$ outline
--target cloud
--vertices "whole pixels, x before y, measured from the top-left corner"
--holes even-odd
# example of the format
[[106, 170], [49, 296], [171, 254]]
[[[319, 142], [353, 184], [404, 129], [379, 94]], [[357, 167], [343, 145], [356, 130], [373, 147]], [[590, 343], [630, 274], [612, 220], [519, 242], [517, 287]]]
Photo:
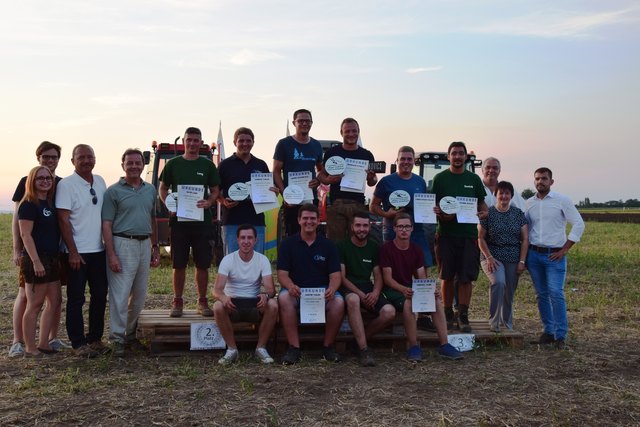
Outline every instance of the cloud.
[[632, 16], [633, 9], [586, 14], [579, 14], [567, 12], [537, 12], [503, 21], [469, 29], [470, 32], [524, 36], [531, 36], [549, 38], [582, 37], [589, 36], [597, 28], [627, 22], [638, 21], [636, 17]]
[[244, 49], [232, 55], [229, 60], [232, 64], [242, 66], [255, 64], [272, 60], [275, 60], [283, 58], [283, 56], [277, 53], [268, 51], [255, 51], [247, 49]]
[[410, 68], [406, 70], [406, 73], [411, 74], [416, 74], [420, 73], [429, 72], [439, 71], [444, 67], [440, 66], [433, 66], [429, 67], [422, 67]]

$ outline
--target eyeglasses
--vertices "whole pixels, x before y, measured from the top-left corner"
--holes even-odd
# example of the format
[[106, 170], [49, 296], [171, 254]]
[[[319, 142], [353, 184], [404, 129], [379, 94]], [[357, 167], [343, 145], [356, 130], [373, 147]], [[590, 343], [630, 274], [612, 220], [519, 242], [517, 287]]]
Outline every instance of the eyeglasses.
[[394, 227], [399, 230], [404, 230], [404, 231], [412, 229], [414, 227], [411, 225], [395, 225]]
[[89, 191], [92, 196], [92, 202], [95, 206], [97, 204], [98, 200], [95, 190], [94, 190], [92, 186]]
[[41, 158], [46, 161], [53, 160], [57, 160], [60, 158], [56, 155], [43, 155], [45, 154], [41, 155]]
[[296, 122], [300, 124], [311, 124], [312, 122], [312, 120], [308, 119], [296, 119]]
[[53, 178], [50, 176], [39, 176], [35, 178], [37, 182], [38, 181], [53, 181]]

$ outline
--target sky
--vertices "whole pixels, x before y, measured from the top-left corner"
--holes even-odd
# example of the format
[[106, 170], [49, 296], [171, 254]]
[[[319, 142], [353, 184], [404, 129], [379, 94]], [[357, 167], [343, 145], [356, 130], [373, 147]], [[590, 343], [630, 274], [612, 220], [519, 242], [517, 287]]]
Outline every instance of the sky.
[[319, 139], [340, 139], [339, 124], [345, 116], [359, 120], [363, 145], [390, 166], [400, 145], [411, 145], [418, 151], [445, 151], [451, 141], [463, 141], [480, 159], [495, 155], [503, 162], [501, 178], [512, 182], [518, 190], [533, 188], [533, 170], [544, 165], [554, 170], [554, 188], [577, 202], [587, 197], [593, 202], [638, 198], [640, 140], [640, 6], [636, 0], [579, 1], [515, 0], [404, 0], [299, 1], [210, 0], [0, 1], [0, 138], [4, 152], [0, 157], [0, 210], [12, 209], [11, 197], [18, 181], [36, 164], [35, 147], [45, 139], [64, 147], [57, 175], [72, 174], [71, 150], [77, 143], [88, 143], [95, 148], [97, 163], [94, 171], [111, 184], [121, 175], [120, 156], [127, 147], [149, 149], [151, 141], [171, 142], [189, 126], [201, 127], [205, 142], [214, 142], [221, 124], [227, 154], [233, 151], [232, 134], [240, 126], [250, 127], [256, 136], [253, 153], [270, 164], [277, 139], [284, 137], [292, 112], [300, 107], [312, 110], [314, 122], [311, 135]]

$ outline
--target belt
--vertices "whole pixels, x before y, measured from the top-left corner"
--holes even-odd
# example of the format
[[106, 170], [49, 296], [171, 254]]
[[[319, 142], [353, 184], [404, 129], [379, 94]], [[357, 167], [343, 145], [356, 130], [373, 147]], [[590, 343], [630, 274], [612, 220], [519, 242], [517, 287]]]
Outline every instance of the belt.
[[541, 253], [554, 253], [559, 251], [563, 249], [561, 248], [545, 247], [541, 247], [531, 244], [530, 243], [529, 248], [529, 249]]
[[113, 236], [115, 236], [130, 239], [138, 240], [142, 241], [147, 239], [151, 236], [147, 235], [130, 235], [123, 233], [113, 233]]

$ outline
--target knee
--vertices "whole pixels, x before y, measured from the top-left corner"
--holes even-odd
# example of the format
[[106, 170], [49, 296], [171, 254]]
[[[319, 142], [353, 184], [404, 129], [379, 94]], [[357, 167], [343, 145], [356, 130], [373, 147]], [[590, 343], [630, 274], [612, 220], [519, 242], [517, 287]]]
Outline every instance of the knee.
[[220, 300], [216, 300], [214, 303], [212, 308], [214, 312], [214, 317], [218, 317], [220, 315], [224, 312], [224, 307]]
[[278, 310], [278, 302], [274, 299], [269, 299], [267, 303], [267, 309], [266, 307], [267, 312], [274, 315], [277, 314]]
[[358, 310], [360, 307], [360, 299], [356, 294], [352, 293], [351, 293], [346, 296], [346, 304], [349, 310]]

